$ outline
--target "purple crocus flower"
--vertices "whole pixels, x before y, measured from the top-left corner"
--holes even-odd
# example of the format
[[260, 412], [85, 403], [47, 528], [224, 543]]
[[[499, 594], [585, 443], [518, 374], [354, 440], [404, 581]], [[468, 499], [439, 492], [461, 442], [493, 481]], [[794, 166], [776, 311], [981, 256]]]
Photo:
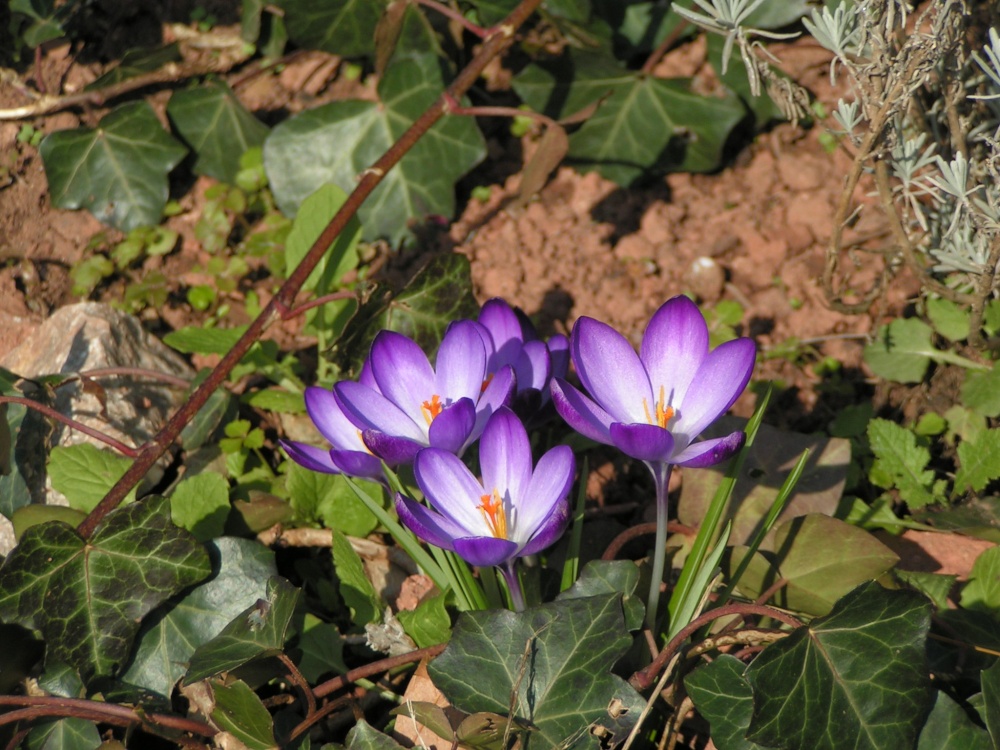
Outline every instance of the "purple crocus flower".
[[514, 568], [516, 558], [537, 553], [551, 544], [565, 531], [570, 512], [568, 494], [573, 480], [575, 461], [570, 447], [558, 445], [546, 452], [534, 467], [529, 439], [523, 424], [510, 409], [502, 407], [491, 416], [483, 431], [479, 451], [482, 480], [477, 479], [459, 458], [449, 451], [432, 448], [421, 450], [414, 460], [414, 477], [432, 508], [401, 495], [396, 496], [396, 508], [401, 521], [423, 541], [454, 552], [474, 566], [498, 566], [506, 578], [516, 609], [523, 609], [523, 599]]
[[749, 338], [731, 340], [710, 351], [707, 326], [695, 303], [680, 295], [665, 302], [647, 324], [638, 356], [624, 336], [605, 324], [584, 316], [576, 322], [571, 337], [571, 353], [578, 375], [589, 396], [561, 379], [552, 383], [553, 404], [570, 426], [588, 438], [618, 447], [625, 454], [645, 462], [654, 476], [657, 498], [657, 534], [647, 618], [650, 628], [655, 625], [664, 561], [667, 520], [667, 488], [671, 466], [705, 467], [726, 459], [742, 447], [746, 435], [740, 430], [724, 437], [695, 442], [700, 433], [730, 408], [747, 384], [755, 364], [755, 346]]
[[373, 342], [368, 362], [375, 388], [362, 382], [342, 381], [333, 386], [336, 401], [350, 422], [360, 430], [365, 445], [371, 452], [391, 465], [410, 462], [422, 447], [435, 447], [459, 455], [480, 436], [490, 415], [510, 399], [515, 383], [511, 366], [503, 367], [491, 376], [487, 371], [487, 351], [477, 324], [471, 321], [459, 321], [448, 327], [437, 354], [436, 368], [432, 367], [426, 355], [414, 341], [398, 333], [386, 330], [379, 333]]

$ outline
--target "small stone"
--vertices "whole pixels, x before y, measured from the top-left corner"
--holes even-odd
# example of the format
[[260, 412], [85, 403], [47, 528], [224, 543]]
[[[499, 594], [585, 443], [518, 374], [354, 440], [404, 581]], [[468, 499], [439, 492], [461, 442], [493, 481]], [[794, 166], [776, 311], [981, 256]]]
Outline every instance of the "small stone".
[[726, 281], [725, 272], [721, 265], [709, 257], [699, 257], [694, 260], [686, 271], [683, 281], [686, 288], [702, 301], [710, 303], [716, 302], [722, 295]]

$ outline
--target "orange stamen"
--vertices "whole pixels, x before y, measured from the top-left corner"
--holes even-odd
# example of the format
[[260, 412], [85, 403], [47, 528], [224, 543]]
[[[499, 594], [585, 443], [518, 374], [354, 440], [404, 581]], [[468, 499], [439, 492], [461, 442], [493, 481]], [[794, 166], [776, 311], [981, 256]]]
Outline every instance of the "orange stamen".
[[423, 414], [428, 425], [429, 426], [432, 422], [441, 412], [443, 408], [439, 395], [434, 394], [431, 399], [422, 403], [421, 408]]
[[659, 397], [655, 405], [655, 415], [651, 415], [645, 397], [643, 400], [643, 407], [647, 423], [658, 426], [665, 429], [669, 420], [673, 418], [675, 414], [675, 410], [665, 403], [665, 390], [663, 386], [660, 386]]
[[494, 376], [491, 374], [486, 377], [482, 384], [481, 389], [481, 394], [485, 391], [490, 384]]
[[363, 438], [363, 434], [361, 430], [356, 430], [358, 440], [363, 450], [370, 455], [373, 455], [364, 442]]
[[507, 521], [502, 499], [500, 497], [497, 489], [494, 488], [493, 493], [481, 496], [481, 502], [479, 509], [487, 523], [494, 538], [507, 539]]

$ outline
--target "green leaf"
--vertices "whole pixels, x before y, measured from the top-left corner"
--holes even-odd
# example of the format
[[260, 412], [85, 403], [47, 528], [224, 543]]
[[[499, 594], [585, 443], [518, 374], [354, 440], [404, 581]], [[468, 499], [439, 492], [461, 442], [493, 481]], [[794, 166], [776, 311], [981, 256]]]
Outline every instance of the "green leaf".
[[10, 517], [16, 539], [19, 540], [30, 527], [51, 521], [60, 521], [74, 527], [78, 526], [86, 517], [86, 513], [80, 510], [59, 505], [31, 504], [20, 508]]
[[[88, 442], [70, 446], [58, 446], [52, 450], [49, 457], [48, 470], [53, 488], [65, 495], [71, 508], [89, 513], [131, 466], [132, 460], [117, 455], [110, 450], [100, 449]], [[126, 497], [125, 503], [135, 499], [135, 488]]]
[[190, 660], [190, 665], [184, 678], [184, 684], [189, 684], [225, 671], [230, 671], [259, 657], [279, 654], [291, 633], [292, 622], [301, 592], [281, 577], [273, 576], [267, 581], [267, 596], [241, 612], [214, 638], [196, 649]]
[[126, 51], [121, 57], [119, 63], [85, 87], [85, 90], [94, 90], [108, 87], [145, 73], [149, 73], [170, 63], [177, 63], [183, 60], [177, 43], [171, 43], [160, 47], [131, 49]]
[[949, 575], [897, 569], [893, 572], [899, 580], [927, 596], [938, 610], [948, 609], [948, 598], [957, 579], [957, 575]]
[[304, 619], [303, 629], [298, 642], [298, 648], [302, 654], [298, 666], [306, 680], [312, 684], [316, 683], [325, 675], [331, 672], [344, 675], [348, 670], [343, 657], [343, 639], [337, 627], [331, 623], [324, 623], [315, 616], [307, 613]]
[[175, 524], [190, 531], [199, 541], [206, 542], [223, 534], [225, 523], [230, 510], [228, 482], [219, 474], [213, 473], [206, 473], [184, 478], [170, 496], [172, 520]]
[[111, 512], [86, 542], [73, 528], [58, 522], [31, 527], [0, 568], [0, 620], [40, 630], [47, 644], [46, 661], [61, 661], [77, 668], [85, 678], [116, 675], [127, 658], [143, 617], [176, 593], [204, 579], [210, 572], [209, 556], [190, 534], [172, 525], [167, 499], [155, 495]]
[[745, 666], [743, 662], [729, 654], [723, 654], [711, 662], [701, 666], [684, 678], [684, 685], [698, 711], [710, 724], [712, 741], [718, 750], [755, 750], [764, 747], [745, 739], [753, 709], [752, 689], [743, 676]]
[[724, 144], [731, 130], [745, 115], [745, 109], [736, 97], [710, 98], [691, 93], [688, 81], [681, 79], [662, 79], [625, 70], [614, 59], [593, 53], [574, 52], [545, 65], [531, 65], [514, 79], [514, 89], [533, 109], [558, 119], [575, 113], [605, 97], [598, 108], [570, 138], [569, 159], [582, 171], [595, 170], [621, 185], [628, 186], [651, 174], [667, 171], [710, 171], [719, 165]]
[[961, 403], [983, 417], [993, 418], [1000, 415], [1000, 367], [994, 365], [988, 372], [968, 372], [960, 390]]
[[869, 424], [867, 432], [870, 444], [875, 460], [870, 471], [870, 479], [874, 484], [887, 489], [897, 488], [902, 499], [913, 508], [920, 508], [937, 502], [942, 499], [935, 484], [935, 472], [926, 468], [930, 460], [930, 453], [928, 449], [918, 444], [917, 437], [910, 431], [890, 421], [883, 419], [873, 419]]
[[286, 484], [291, 504], [300, 520], [306, 523], [322, 523], [325, 527], [338, 530], [344, 534], [357, 537], [365, 537], [376, 528], [378, 521], [357, 497], [347, 484], [343, 476], [311, 471], [291, 462], [288, 469]]
[[932, 700], [925, 650], [931, 607], [922, 595], [912, 592], [883, 590], [877, 583], [866, 583], [838, 602], [831, 614], [793, 632], [789, 637], [766, 648], [745, 672], [754, 694], [754, 714], [747, 738], [766, 746], [806, 748], [817, 750], [851, 747], [857, 750], [911, 750]]
[[375, 28], [386, 5], [386, 0], [287, 0], [281, 0], [278, 4], [284, 11], [284, 22], [290, 39], [298, 47], [321, 50], [345, 57], [355, 57], [373, 54]]
[[974, 442], [962, 441], [958, 447], [959, 469], [956, 474], [954, 488], [956, 493], [972, 490], [974, 492], [980, 492], [992, 481], [1000, 477], [1000, 429], [985, 430]]
[[237, 680], [226, 684], [214, 682], [212, 686], [215, 700], [215, 707], [212, 713], [212, 719], [222, 730], [230, 733], [249, 750], [276, 750], [278, 746], [274, 738], [273, 721], [269, 712], [255, 692], [243, 681]]
[[456, 319], [477, 317], [479, 308], [472, 290], [470, 263], [467, 257], [457, 253], [447, 253], [432, 257], [404, 288], [394, 295], [388, 292], [374, 295], [358, 311], [333, 350], [334, 359], [344, 372], [360, 372], [361, 365], [368, 355], [373, 339], [382, 330], [392, 330], [410, 337], [426, 352], [435, 352], [449, 324]]
[[991, 666], [980, 673], [983, 703], [981, 711], [994, 748], [1000, 746], [1000, 662], [995, 661]]
[[960, 306], [956, 303], [942, 298], [928, 299], [926, 305], [927, 315], [936, 331], [951, 342], [958, 342], [968, 338], [971, 318], [971, 314], [968, 308]]
[[961, 606], [966, 609], [984, 612], [1000, 620], [1000, 547], [994, 547], [983, 551], [976, 559], [969, 574], [969, 580], [962, 590], [961, 599]]
[[59, 131], [49, 134], [39, 145], [54, 206], [71, 209], [86, 208], [101, 221], [124, 231], [141, 226], [158, 224], [168, 197], [167, 175], [183, 158], [187, 150], [164, 130], [149, 104], [139, 101], [119, 106], [101, 120], [99, 127]]
[[[296, 268], [346, 200], [347, 194], [335, 184], [324, 184], [303, 202], [285, 242], [285, 252], [286, 266], [289, 272]], [[362, 231], [356, 217], [351, 219], [345, 228], [328, 247], [325, 254], [303, 285], [304, 289], [315, 291], [317, 295], [324, 295], [336, 289], [341, 277], [358, 265], [357, 245]]]
[[267, 596], [266, 581], [276, 573], [273, 553], [254, 540], [223, 537], [210, 542], [208, 549], [212, 564], [212, 577], [183, 596], [162, 606], [143, 625], [136, 652], [123, 678], [127, 682], [169, 697], [175, 684], [184, 674], [189, 660], [196, 649], [216, 637], [231, 620]]
[[370, 580], [366, 576], [361, 559], [341, 532], [333, 530], [332, 548], [334, 567], [340, 582], [339, 591], [346, 604], [350, 608], [353, 622], [361, 626], [374, 622], [380, 622], [384, 605]]
[[21, 33], [24, 43], [30, 47], [35, 48], [47, 42], [62, 37], [65, 33], [63, 25], [72, 9], [73, 3], [65, 3], [56, 9], [53, 0], [11, 0], [9, 7], [10, 12], [23, 14], [31, 20], [31, 25]]
[[896, 319], [886, 326], [880, 327], [874, 341], [864, 349], [864, 360], [877, 376], [902, 383], [916, 383], [922, 381], [930, 361], [951, 364], [974, 370], [986, 370], [985, 366], [947, 351], [936, 349], [931, 340], [933, 330], [925, 323], [917, 319]]
[[990, 750], [993, 746], [988, 733], [984, 728], [971, 720], [966, 710], [945, 693], [938, 690], [934, 706], [920, 734], [917, 750]]
[[[44, 477], [38, 476], [46, 462], [47, 448], [46, 443], [50, 430], [45, 417], [38, 412], [20, 404], [6, 403], [0, 405], [0, 513], [9, 518], [20, 508], [28, 506], [33, 502], [44, 503]], [[0, 395], [38, 398], [42, 395], [35, 386], [0, 367]]]
[[[516, 613], [508, 611], [467, 612], [460, 616], [447, 649], [427, 667], [434, 684], [461, 710], [471, 713], [485, 711], [508, 715], [513, 694], [515, 716], [534, 725], [533, 747], [596, 748], [620, 744], [629, 733], [646, 701], [629, 685], [609, 671], [630, 647], [631, 639], [625, 627], [620, 595], [606, 595], [557, 602]], [[608, 712], [611, 705], [618, 707], [613, 716]]]
[[303, 393], [286, 391], [279, 388], [269, 388], [243, 395], [242, 402], [259, 409], [297, 415], [306, 413]]
[[398, 612], [398, 618], [405, 631], [413, 640], [419, 649], [449, 641], [451, 634], [451, 619], [446, 608], [447, 592], [441, 592], [423, 601], [413, 610]]
[[[354, 190], [358, 176], [373, 164], [435, 100], [444, 88], [438, 60], [431, 56], [401, 60], [390, 66], [378, 85], [379, 101], [339, 101], [310, 110], [284, 121], [272, 131], [264, 146], [265, 168], [278, 205], [287, 216], [294, 216], [305, 199], [325, 183], [333, 182], [346, 191]], [[415, 144], [388, 174], [359, 210], [365, 240], [386, 237], [394, 246], [409, 237], [408, 223], [413, 220], [422, 221], [430, 215], [454, 216], [454, 183], [485, 157], [485, 145], [473, 119], [446, 115]]]
[[164, 343], [182, 353], [215, 354], [226, 354], [247, 330], [247, 326], [239, 326], [232, 328], [206, 328], [198, 326], [189, 326], [166, 334], [163, 338]]
[[376, 730], [362, 719], [355, 724], [348, 734], [346, 746], [348, 750], [402, 750], [401, 746], [394, 740], [388, 736]]
[[101, 736], [93, 722], [76, 718], [67, 718], [54, 721], [42, 722], [32, 728], [25, 743], [26, 750], [91, 750], [101, 745]]
[[628, 630], [636, 630], [641, 628], [645, 612], [642, 596], [635, 593], [639, 583], [639, 569], [632, 561], [610, 561], [596, 560], [588, 563], [583, 569], [577, 581], [568, 589], [558, 596], [556, 600], [573, 599], [618, 592], [623, 598], [622, 602], [625, 618], [625, 625]]
[[240, 168], [240, 158], [248, 149], [263, 145], [269, 129], [244, 107], [229, 87], [222, 81], [212, 80], [195, 87], [176, 92], [171, 96], [167, 109], [167, 114], [180, 135], [197, 155], [193, 167], [196, 173], [210, 176], [232, 185]]

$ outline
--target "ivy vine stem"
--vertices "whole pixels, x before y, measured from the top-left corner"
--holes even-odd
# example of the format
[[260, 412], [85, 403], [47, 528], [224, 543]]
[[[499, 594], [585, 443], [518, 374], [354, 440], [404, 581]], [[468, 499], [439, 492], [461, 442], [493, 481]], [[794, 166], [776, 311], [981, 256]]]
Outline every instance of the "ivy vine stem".
[[137, 458], [142, 451], [131, 447], [104, 433], [79, 422], [46, 405], [28, 398], [12, 396], [0, 396], [0, 404], [9, 403], [16, 403], [27, 407], [82, 433], [102, 442], [122, 454], [130, 458]]
[[78, 527], [79, 534], [88, 539], [106, 515], [116, 508], [174, 441], [268, 327], [281, 318], [281, 311], [292, 308], [296, 297], [312, 271], [373, 190], [381, 183], [385, 176], [431, 127], [447, 113], [449, 100], [458, 100], [478, 79], [490, 61], [502, 53], [512, 44], [516, 30], [526, 22], [540, 4], [542, 0], [522, 0], [501, 24], [497, 25], [483, 43], [475, 56], [440, 96], [373, 165], [362, 173], [356, 187], [313, 244], [309, 251], [246, 331], [184, 404], [167, 422], [154, 438], [140, 449], [133, 464]]

